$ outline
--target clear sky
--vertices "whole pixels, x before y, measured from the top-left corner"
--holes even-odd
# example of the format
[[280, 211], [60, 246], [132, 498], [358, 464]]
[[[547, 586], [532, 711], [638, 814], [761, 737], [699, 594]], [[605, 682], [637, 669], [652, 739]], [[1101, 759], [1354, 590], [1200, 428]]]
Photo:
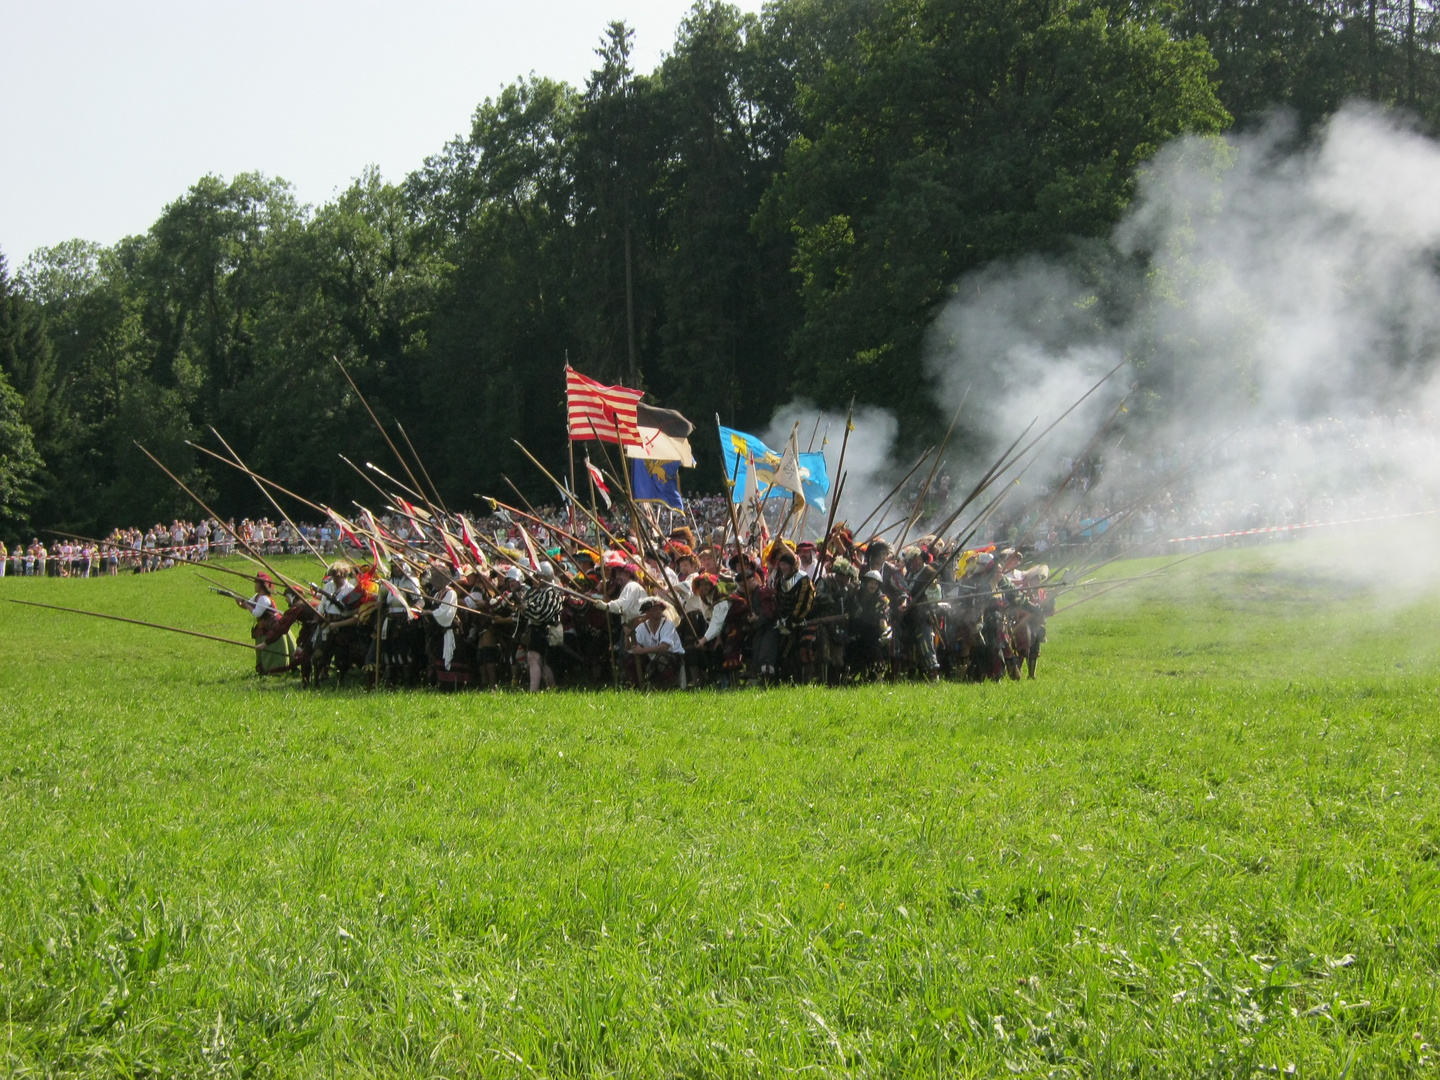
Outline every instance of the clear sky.
[[[146, 229], [166, 205], [202, 176], [256, 170], [292, 181], [302, 202], [322, 203], [372, 163], [389, 179], [399, 180], [455, 135], [466, 131], [475, 105], [518, 76], [533, 72], [580, 84], [595, 64], [594, 50], [607, 21], [624, 18], [635, 30], [635, 67], [649, 72], [669, 48], [690, 0], [413, 0], [395, 4], [368, 0], [0, 0], [0, 249], [16, 269], [33, 248], [76, 237], [107, 243]], [[741, 8], [758, 12], [761, 0], [738, 0]]]

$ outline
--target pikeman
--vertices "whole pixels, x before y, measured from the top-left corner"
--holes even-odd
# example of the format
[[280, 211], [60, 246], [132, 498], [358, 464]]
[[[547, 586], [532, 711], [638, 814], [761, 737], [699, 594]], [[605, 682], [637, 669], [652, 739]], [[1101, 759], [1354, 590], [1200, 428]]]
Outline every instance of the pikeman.
[[858, 575], [851, 561], [842, 555], [833, 560], [829, 573], [822, 573], [816, 583], [816, 598], [812, 613], [813, 620], [818, 623], [816, 630], [816, 647], [820, 681], [828, 683], [843, 676], [845, 661], [845, 645], [848, 635], [847, 607], [858, 586]]
[[618, 589], [618, 595], [612, 600], [595, 600], [595, 605], [621, 617], [626, 629], [632, 628], [643, 615], [642, 604], [649, 594], [640, 582], [641, 571], [638, 565], [632, 561], [611, 567], [611, 577]]
[[687, 684], [684, 663], [685, 649], [673, 623], [669, 620], [665, 602], [652, 596], [640, 604], [642, 618], [635, 628], [635, 641], [628, 651], [635, 658], [637, 684], [643, 686], [672, 686], [678, 684], [680, 689], [685, 689]]
[[288, 624], [282, 626], [280, 613], [273, 599], [274, 582], [270, 575], [262, 571], [254, 579], [256, 594], [247, 600], [237, 598], [237, 604], [248, 611], [255, 620], [251, 630], [252, 639], [257, 642], [255, 663], [257, 676], [281, 673], [289, 670], [293, 659], [294, 644], [288, 633]]
[[909, 602], [904, 611], [902, 622], [905, 658], [913, 661], [919, 674], [931, 682], [938, 677], [940, 666], [936, 655], [934, 639], [936, 607], [940, 598], [938, 574], [933, 565], [928, 552], [918, 545], [906, 546], [901, 554], [904, 570], [904, 583]]
[[473, 568], [462, 565], [457, 571], [457, 578], [453, 580], [437, 567], [432, 567], [431, 580], [437, 603], [429, 615], [438, 630], [438, 655], [431, 655], [431, 679], [438, 685], [452, 689], [471, 683], [471, 674], [467, 658], [462, 648], [465, 628], [460, 617], [463, 580]]
[[1012, 571], [1011, 578], [1018, 587], [1011, 606], [1011, 636], [1014, 658], [1007, 666], [1011, 678], [1018, 679], [1022, 661], [1028, 669], [1028, 678], [1033, 680], [1041, 647], [1046, 638], [1046, 618], [1055, 612], [1055, 599], [1046, 595], [1043, 584], [1049, 575], [1049, 565], [1042, 564], [1025, 571]]
[[400, 683], [409, 684], [417, 681], [423, 652], [423, 632], [419, 625], [419, 614], [423, 607], [420, 583], [409, 563], [398, 556], [392, 559], [389, 578], [383, 589], [382, 622], [380, 636], [382, 654], [381, 664], [386, 682], [392, 686]]
[[353, 578], [355, 574], [354, 566], [347, 560], [342, 558], [331, 564], [319, 589], [319, 613], [321, 624], [315, 636], [314, 665], [317, 685], [327, 680], [332, 661], [336, 664], [337, 676], [342, 681], [352, 662], [350, 647], [353, 634], [345, 632], [351, 629], [355, 612], [363, 598]]
[[522, 621], [519, 640], [525, 651], [529, 677], [529, 688], [532, 693], [540, 690], [542, 684], [551, 689], [557, 685], [550, 657], [564, 644], [561, 617], [564, 606], [564, 596], [553, 586], [554, 570], [550, 562], [541, 562], [537, 583], [525, 593], [522, 608]]
[[316, 609], [295, 589], [286, 587], [285, 596], [288, 607], [279, 624], [287, 630], [292, 625], [299, 626], [291, 667], [300, 671], [302, 689], [309, 686], [313, 671], [316, 637], [322, 624]]
[[1007, 624], [1007, 610], [1015, 590], [1004, 571], [1015, 568], [1019, 556], [1008, 549], [989, 561], [975, 578], [976, 602], [979, 613], [979, 647], [972, 647], [969, 674], [972, 681], [999, 680], [1003, 678], [1012, 649]]
[[800, 682], [813, 682], [815, 669], [815, 628], [805, 625], [814, 605], [816, 592], [812, 578], [800, 568], [797, 554], [787, 548], [778, 553], [775, 592], [775, 625], [779, 638], [778, 663], [790, 670], [798, 665]]
[[817, 546], [813, 541], [803, 540], [796, 547], [796, 551], [799, 561], [799, 569], [807, 575], [814, 582], [818, 582], [821, 576], [823, 568], [817, 557]]
[[846, 649], [846, 660], [851, 673], [863, 679], [872, 678], [880, 664], [888, 659], [886, 645], [890, 633], [889, 620], [889, 601], [883, 589], [883, 577], [880, 570], [866, 570], [858, 589], [848, 600], [849, 638]]

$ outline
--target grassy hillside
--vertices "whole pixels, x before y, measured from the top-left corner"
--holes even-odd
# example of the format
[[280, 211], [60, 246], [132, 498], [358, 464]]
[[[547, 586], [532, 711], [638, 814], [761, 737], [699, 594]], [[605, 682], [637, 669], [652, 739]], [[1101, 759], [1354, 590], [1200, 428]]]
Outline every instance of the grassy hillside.
[[[7, 872], [0, 876], [0, 1070], [9, 1075], [464, 1076], [490, 1075], [777, 1076], [792, 1074], [1038, 1076], [1392, 1076], [1435, 1071], [1440, 960], [1440, 620], [1433, 594], [1409, 579], [1365, 588], [1333, 568], [1356, 563], [1354, 538], [1212, 554], [1055, 618], [1037, 683], [661, 696], [306, 693], [249, 676], [245, 652], [150, 631], [0, 603], [0, 826]], [[130, 614], [244, 639], [244, 616], [182, 571], [96, 582], [3, 580], [0, 595]], [[1129, 577], [1152, 563], [1107, 569]]]

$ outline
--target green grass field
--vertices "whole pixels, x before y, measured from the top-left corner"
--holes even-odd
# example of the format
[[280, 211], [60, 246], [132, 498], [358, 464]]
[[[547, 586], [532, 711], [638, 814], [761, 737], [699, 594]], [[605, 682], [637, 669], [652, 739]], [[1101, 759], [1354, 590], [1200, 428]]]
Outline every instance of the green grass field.
[[[1440, 620], [1434, 594], [1402, 582], [1365, 590], [1325, 570], [1354, 551], [1352, 538], [1216, 553], [1056, 618], [1037, 682], [652, 696], [311, 692], [254, 678], [240, 649], [0, 603], [0, 836], [0, 1073], [11, 1076], [1149, 1076], [1400, 1076], [1440, 1070], [1440, 738]], [[244, 616], [182, 571], [94, 582], [5, 579], [0, 594], [127, 614], [244, 638]]]

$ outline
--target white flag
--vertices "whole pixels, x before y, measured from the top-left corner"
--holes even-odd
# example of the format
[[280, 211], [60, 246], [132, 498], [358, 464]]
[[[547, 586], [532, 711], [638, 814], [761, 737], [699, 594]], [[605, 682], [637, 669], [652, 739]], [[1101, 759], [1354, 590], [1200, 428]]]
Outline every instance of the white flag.
[[756, 464], [753, 456], [747, 448], [746, 453], [746, 477], [744, 495], [737, 508], [737, 522], [741, 541], [751, 533], [758, 520], [759, 496]]
[[801, 505], [805, 502], [802, 482], [802, 478], [808, 475], [808, 470], [801, 467], [799, 461], [799, 453], [794, 430], [793, 429], [780, 462], [774, 471], [771, 485], [791, 491]]

